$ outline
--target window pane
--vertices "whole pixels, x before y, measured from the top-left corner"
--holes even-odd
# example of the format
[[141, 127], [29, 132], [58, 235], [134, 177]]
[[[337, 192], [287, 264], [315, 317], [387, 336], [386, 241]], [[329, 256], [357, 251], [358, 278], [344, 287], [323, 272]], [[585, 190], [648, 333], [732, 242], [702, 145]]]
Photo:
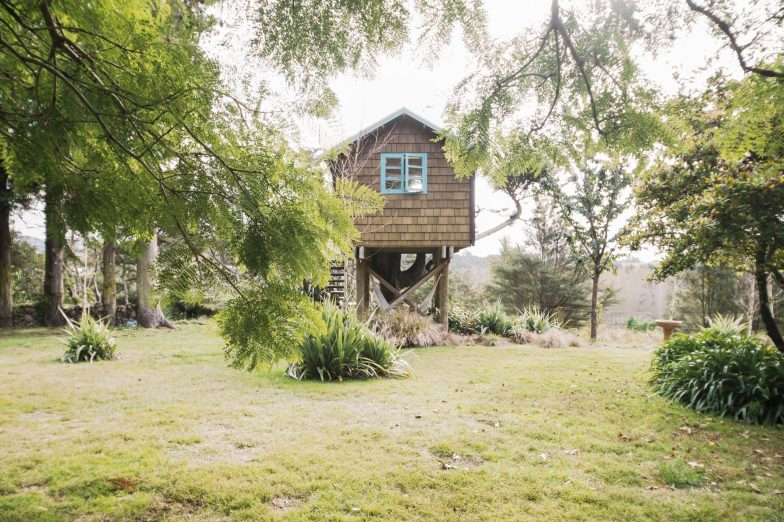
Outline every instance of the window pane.
[[421, 177], [414, 178], [410, 177], [408, 179], [408, 192], [423, 192], [423, 182]]
[[400, 179], [391, 179], [387, 178], [385, 181], [385, 190], [402, 190], [402, 183]]
[[385, 164], [388, 170], [390, 168], [395, 168], [400, 169], [402, 166], [402, 158], [398, 156], [397, 157], [393, 156], [390, 156], [385, 158]]
[[407, 159], [409, 168], [410, 167], [419, 167], [421, 170], [422, 162], [422, 157], [417, 155], [418, 156], [408, 156]]
[[409, 165], [408, 168], [408, 176], [411, 177], [421, 177], [422, 175], [422, 168], [421, 166], [417, 166]]

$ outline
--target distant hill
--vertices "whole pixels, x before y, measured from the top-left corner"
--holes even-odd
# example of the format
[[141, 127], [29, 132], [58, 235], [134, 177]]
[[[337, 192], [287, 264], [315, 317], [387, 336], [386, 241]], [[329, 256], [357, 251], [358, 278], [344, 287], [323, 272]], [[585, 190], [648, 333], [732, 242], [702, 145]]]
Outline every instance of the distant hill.
[[31, 236], [25, 235], [17, 235], [13, 238], [17, 241], [26, 243], [31, 245], [36, 248], [38, 252], [45, 252], [45, 240]]

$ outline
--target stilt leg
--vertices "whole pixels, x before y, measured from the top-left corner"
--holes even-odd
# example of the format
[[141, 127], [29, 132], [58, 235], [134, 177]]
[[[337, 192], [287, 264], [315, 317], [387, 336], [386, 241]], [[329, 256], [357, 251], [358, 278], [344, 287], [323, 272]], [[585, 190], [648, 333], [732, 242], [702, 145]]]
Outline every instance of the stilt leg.
[[363, 259], [357, 258], [356, 263], [356, 286], [357, 294], [356, 298], [357, 304], [357, 313], [359, 317], [364, 317], [367, 315], [370, 301], [370, 283], [367, 260]]
[[437, 264], [444, 265], [437, 283], [435, 298], [435, 303], [438, 310], [439, 322], [448, 328], [449, 291], [448, 293], [448, 263], [449, 265], [448, 249], [444, 257], [445, 249], [440, 248], [437, 253]]

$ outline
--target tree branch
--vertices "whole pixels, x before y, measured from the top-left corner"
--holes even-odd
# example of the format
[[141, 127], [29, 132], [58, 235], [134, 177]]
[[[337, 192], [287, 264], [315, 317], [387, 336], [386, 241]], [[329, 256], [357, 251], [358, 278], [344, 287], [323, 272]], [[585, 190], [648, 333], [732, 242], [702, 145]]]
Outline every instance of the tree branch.
[[757, 74], [764, 77], [776, 78], [784, 81], [784, 71], [780, 71], [748, 65], [742, 53], [747, 46], [742, 46], [738, 43], [736, 35], [732, 31], [728, 23], [711, 11], [706, 7], [698, 5], [692, 0], [686, 0], [688, 7], [693, 11], [703, 15], [709, 19], [728, 39], [730, 47], [737, 57], [740, 66], [744, 72]]

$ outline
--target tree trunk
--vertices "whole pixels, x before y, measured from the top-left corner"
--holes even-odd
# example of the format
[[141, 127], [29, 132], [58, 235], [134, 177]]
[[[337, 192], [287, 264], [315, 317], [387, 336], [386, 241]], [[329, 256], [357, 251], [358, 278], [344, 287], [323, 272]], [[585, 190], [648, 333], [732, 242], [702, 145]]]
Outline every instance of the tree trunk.
[[0, 158], [0, 327], [13, 327], [13, 285], [11, 259], [11, 243], [10, 218], [12, 203], [11, 191], [8, 184], [8, 174], [4, 166], [2, 158]]
[[115, 264], [116, 254], [116, 247], [112, 241], [106, 240], [102, 250], [102, 270], [103, 278], [101, 302], [102, 300], [102, 313], [107, 319], [110, 325], [116, 325], [116, 268]]
[[62, 215], [62, 194], [60, 190], [47, 186], [45, 197], [45, 216], [46, 222], [44, 292], [44, 325], [49, 326], [59, 326], [64, 324], [64, 318], [60, 312], [63, 303], [65, 226]]
[[755, 264], [755, 277], [759, 300], [759, 305], [760, 315], [768, 335], [771, 339], [776, 347], [780, 352], [784, 353], [784, 340], [776, 322], [770, 306], [770, 299], [768, 291], [768, 272], [766, 267], [767, 257], [766, 249], [764, 245], [760, 245], [757, 249]]
[[161, 327], [174, 328], [166, 319], [161, 309], [159, 300], [154, 298], [153, 292], [154, 288], [152, 277], [152, 271], [157, 258], [158, 248], [157, 237], [153, 237], [146, 246], [144, 250], [139, 256], [137, 260], [137, 320], [139, 325], [146, 328], [156, 328]]
[[122, 269], [121, 278], [123, 289], [123, 295], [124, 305], [126, 308], [130, 306], [129, 292], [127, 282], [127, 265], [123, 260], [122, 265]]
[[596, 340], [598, 332], [598, 296], [600, 273], [594, 273], [592, 280], [591, 309], [590, 340]]
[[5, 328], [13, 325], [14, 319], [14, 282], [11, 267], [11, 189], [8, 183], [8, 172], [0, 156], [0, 328]]

